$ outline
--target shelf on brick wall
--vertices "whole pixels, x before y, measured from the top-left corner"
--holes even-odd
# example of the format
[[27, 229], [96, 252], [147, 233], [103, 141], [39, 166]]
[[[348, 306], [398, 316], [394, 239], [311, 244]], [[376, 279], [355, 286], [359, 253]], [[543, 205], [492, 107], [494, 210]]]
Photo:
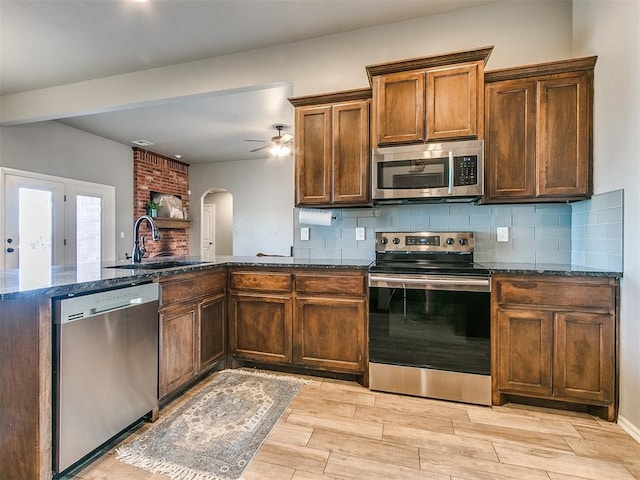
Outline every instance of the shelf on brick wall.
[[166, 218], [157, 218], [157, 216], [154, 220], [158, 227], [162, 229], [184, 229], [189, 228], [190, 220], [186, 219]]

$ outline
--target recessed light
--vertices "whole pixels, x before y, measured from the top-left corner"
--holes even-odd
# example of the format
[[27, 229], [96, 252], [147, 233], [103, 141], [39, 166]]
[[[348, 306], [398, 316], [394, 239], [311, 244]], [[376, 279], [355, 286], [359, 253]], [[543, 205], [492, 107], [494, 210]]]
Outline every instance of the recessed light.
[[174, 156], [176, 159], [180, 159], [184, 156], [180, 154], [175, 154]]
[[154, 145], [154, 143], [146, 140], [142, 140], [134, 140], [130, 142], [136, 145], [146, 147], [144, 146], [149, 146]]

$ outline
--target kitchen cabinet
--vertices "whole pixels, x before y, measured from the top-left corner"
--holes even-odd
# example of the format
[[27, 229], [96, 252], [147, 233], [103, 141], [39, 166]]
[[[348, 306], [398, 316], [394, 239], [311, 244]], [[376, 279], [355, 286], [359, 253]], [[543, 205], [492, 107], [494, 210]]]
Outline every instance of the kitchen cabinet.
[[372, 111], [371, 134], [373, 147], [390, 145], [460, 139], [483, 138], [484, 80], [484, 66], [492, 50], [492, 47], [475, 50], [366, 66], [372, 88]]
[[578, 59], [499, 70], [485, 73], [485, 170], [486, 174], [484, 203], [568, 201], [589, 198], [592, 193], [592, 166], [593, 74], [596, 57]]
[[617, 405], [618, 355], [618, 307], [619, 283], [617, 279], [594, 277], [556, 277], [533, 275], [497, 275], [492, 278], [492, 380], [493, 403], [499, 405], [513, 398], [522, 397], [557, 401], [587, 406], [610, 421], [615, 420]]
[[2, 445], [0, 452], [0, 464], [2, 468], [2, 477], [14, 480], [51, 479], [52, 444], [51, 439], [51, 347], [52, 329], [50, 299], [41, 297], [27, 297], [0, 301], [0, 437]]
[[293, 343], [294, 347], [293, 360], [295, 364], [316, 369], [350, 373], [364, 373], [368, 362], [366, 338], [367, 327], [366, 302], [366, 277], [364, 273], [358, 272], [353, 273], [327, 274], [315, 272], [295, 274], [296, 288], [295, 311], [293, 330]]
[[287, 271], [232, 270], [230, 274], [229, 350], [233, 358], [262, 362], [287, 364], [291, 362], [292, 295], [293, 281], [291, 273]]
[[179, 274], [161, 279], [160, 332], [160, 345], [159, 392], [160, 398], [166, 398], [209, 370], [226, 356], [226, 271], [221, 269], [207, 271]]
[[361, 89], [321, 95], [291, 98], [289, 100], [295, 107], [295, 185], [297, 206], [338, 206], [369, 205], [371, 201], [370, 194], [370, 158], [369, 117], [371, 89]]
[[366, 338], [367, 327], [366, 290], [366, 274], [358, 271], [306, 270], [233, 269], [230, 275], [229, 349], [234, 359], [343, 373], [364, 374], [368, 365]]

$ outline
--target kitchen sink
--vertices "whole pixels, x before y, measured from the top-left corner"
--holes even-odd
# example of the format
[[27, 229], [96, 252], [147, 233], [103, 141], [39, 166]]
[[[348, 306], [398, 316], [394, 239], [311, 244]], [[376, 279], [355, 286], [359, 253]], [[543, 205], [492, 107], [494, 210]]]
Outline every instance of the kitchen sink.
[[110, 266], [105, 268], [123, 269], [144, 270], [156, 270], [176, 267], [198, 265], [205, 263], [200, 261], [189, 261], [176, 260], [172, 261], [157, 262], [139, 263], [134, 263]]

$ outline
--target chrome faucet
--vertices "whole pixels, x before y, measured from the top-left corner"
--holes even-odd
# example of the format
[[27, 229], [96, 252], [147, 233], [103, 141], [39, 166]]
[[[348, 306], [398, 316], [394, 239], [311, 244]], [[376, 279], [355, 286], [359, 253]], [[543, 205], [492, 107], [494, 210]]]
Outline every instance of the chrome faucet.
[[149, 215], [141, 215], [135, 222], [133, 228], [133, 235], [134, 241], [132, 255], [132, 263], [140, 263], [146, 250], [144, 242], [144, 237], [139, 237], [139, 232], [140, 224], [144, 219], [148, 222], [152, 230], [152, 238], [155, 242], [160, 239], [160, 232], [154, 220]]

